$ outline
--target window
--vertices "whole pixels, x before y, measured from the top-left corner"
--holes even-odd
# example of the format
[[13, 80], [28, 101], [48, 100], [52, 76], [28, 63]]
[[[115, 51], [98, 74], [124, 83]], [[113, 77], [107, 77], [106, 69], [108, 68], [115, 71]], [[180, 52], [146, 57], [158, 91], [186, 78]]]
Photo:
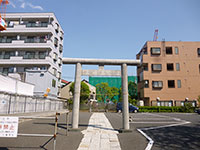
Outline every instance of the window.
[[59, 48], [60, 53], [62, 53], [63, 49], [63, 47], [60, 43]]
[[64, 33], [61, 31], [60, 32], [61, 34], [60, 39], [63, 40]]
[[160, 48], [151, 48], [151, 54], [154, 55], [160, 55], [161, 51], [160, 53]]
[[3, 53], [4, 52], [0, 51], [0, 59], [3, 59]]
[[181, 80], [177, 80], [177, 87], [180, 88], [181, 88]]
[[54, 61], [56, 61], [58, 58], [57, 52], [56, 54], [54, 51], [53, 56]]
[[166, 47], [166, 54], [172, 54], [172, 47]]
[[58, 77], [60, 80], [61, 76], [61, 72], [58, 72]]
[[23, 58], [26, 59], [35, 59], [35, 52], [28, 51], [26, 52], [25, 53], [25, 54]]
[[200, 63], [199, 65], [199, 74], [200, 72]]
[[15, 56], [15, 52], [13, 51], [8, 51], [4, 53], [4, 57], [2, 58], [6, 59], [10, 59], [11, 56]]
[[149, 80], [144, 80], [144, 88], [149, 88]]
[[54, 67], [53, 70], [53, 75], [55, 75], [56, 77], [57, 71]]
[[179, 50], [178, 47], [175, 47], [175, 54], [179, 54]]
[[48, 27], [48, 22], [41, 22], [41, 27]]
[[168, 80], [168, 88], [175, 88], [175, 81], [173, 80]]
[[3, 72], [1, 72], [5, 75], [8, 75], [9, 69], [10, 68], [3, 68]]
[[52, 79], [52, 87], [56, 87], [56, 80]]
[[180, 71], [180, 64], [178, 63], [176, 63], [176, 71]]
[[158, 100], [157, 105], [157, 106], [161, 106], [161, 104]]
[[144, 71], [148, 71], [148, 63], [144, 63], [146, 64], [143, 64], [143, 69]]
[[168, 63], [167, 66], [167, 70], [169, 71], [173, 71], [174, 70], [173, 63]]
[[29, 36], [25, 39], [25, 43], [34, 43], [35, 39], [34, 41], [34, 37], [30, 36]]
[[47, 70], [47, 67], [46, 66], [42, 66], [38, 68], [40, 68], [40, 70]]
[[45, 59], [46, 55], [46, 52], [39, 52], [39, 59]]
[[14, 73], [14, 67], [9, 67], [7, 68], [3, 68], [3, 72], [2, 73], [6, 75], [8, 75], [8, 73]]
[[58, 44], [58, 40], [55, 36], [54, 40], [54, 44], [57, 48]]
[[61, 66], [62, 64], [62, 59], [60, 57], [58, 60], [58, 65]]
[[161, 81], [152, 81], [152, 87], [155, 88], [162, 88], [163, 86], [163, 82]]
[[147, 51], [147, 47], [143, 48], [143, 54], [148, 54]]
[[161, 71], [162, 69], [162, 65], [160, 64], [152, 64], [152, 71]]
[[170, 107], [173, 106], [173, 102], [168, 102], [168, 106]]
[[197, 53], [200, 58], [200, 48], [197, 48]]
[[55, 27], [56, 25], [55, 30], [57, 34], [59, 31], [59, 24], [57, 23], [55, 23]]

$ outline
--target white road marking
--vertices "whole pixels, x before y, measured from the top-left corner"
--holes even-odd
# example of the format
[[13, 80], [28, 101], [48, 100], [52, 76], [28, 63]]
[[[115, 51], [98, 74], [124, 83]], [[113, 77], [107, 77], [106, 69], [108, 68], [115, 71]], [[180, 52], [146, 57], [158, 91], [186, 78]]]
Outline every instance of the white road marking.
[[164, 123], [165, 124], [174, 123], [174, 124], [178, 122], [131, 122], [129, 123], [136, 124], [163, 124]]
[[182, 122], [181, 123], [177, 123], [169, 125], [166, 125], [155, 127], [141, 128], [141, 130], [150, 130], [164, 128], [176, 126], [183, 125], [191, 123], [192, 122], [182, 120]]
[[[133, 116], [132, 120], [171, 120], [171, 118], [134, 118]], [[179, 120], [180, 120], [180, 119], [179, 118]]]
[[137, 129], [144, 137], [145, 135], [145, 139], [146, 137], [149, 141], [147, 147], [146, 146], [145, 150], [151, 150], [152, 147], [154, 142], [149, 136], [140, 129]]
[[[154, 142], [147, 134], [142, 131], [144, 131], [157, 129], [171, 127], [176, 126], [183, 125], [191, 123], [191, 122], [179, 119], [180, 118], [177, 118], [166, 116], [156, 114], [146, 113], [142, 113], [145, 114], [149, 115], [163, 118], [168, 119], [174, 120], [178, 122], [168, 122], [170, 121], [166, 122], [129, 122], [132, 123], [160, 123], [158, 124], [163, 123], [172, 123], [174, 124], [160, 126], [154, 127], [150, 127], [137, 129], [138, 131], [139, 132], [149, 141], [147, 146], [145, 150], [151, 150], [152, 147]], [[148, 118], [144, 118], [145, 121], [145, 119], [149, 120], [152, 118], [146, 119]]]
[[109, 121], [104, 114], [105, 113], [93, 113], [89, 121], [88, 128], [81, 132], [85, 135], [84, 136], [79, 146], [78, 150], [121, 150], [120, 144], [117, 136], [118, 132], [113, 129]]

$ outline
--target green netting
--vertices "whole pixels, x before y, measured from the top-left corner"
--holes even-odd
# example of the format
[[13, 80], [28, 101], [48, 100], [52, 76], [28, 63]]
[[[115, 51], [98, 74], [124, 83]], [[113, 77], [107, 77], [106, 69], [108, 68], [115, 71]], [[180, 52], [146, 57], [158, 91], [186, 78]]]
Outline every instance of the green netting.
[[[115, 87], [119, 89], [121, 88], [121, 77], [89, 77], [89, 83], [94, 86], [96, 86], [98, 84], [103, 82], [108, 83], [109, 86], [111, 87]], [[137, 77], [135, 76], [128, 76], [128, 82], [131, 81], [132, 81], [136, 83], [137, 83]], [[115, 99], [117, 100], [120, 98], [117, 96], [115, 96]]]

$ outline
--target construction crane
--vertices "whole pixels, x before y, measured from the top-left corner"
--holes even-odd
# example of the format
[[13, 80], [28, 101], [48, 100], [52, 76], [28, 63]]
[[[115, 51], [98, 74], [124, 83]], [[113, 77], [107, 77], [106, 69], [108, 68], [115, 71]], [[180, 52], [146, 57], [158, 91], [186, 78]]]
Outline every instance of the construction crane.
[[158, 29], [156, 29], [154, 33], [153, 41], [157, 41], [158, 37]]
[[8, 0], [0, 0], [0, 31], [2, 31], [6, 30], [7, 25], [5, 21], [6, 10], [6, 6], [10, 3], [9, 2]]

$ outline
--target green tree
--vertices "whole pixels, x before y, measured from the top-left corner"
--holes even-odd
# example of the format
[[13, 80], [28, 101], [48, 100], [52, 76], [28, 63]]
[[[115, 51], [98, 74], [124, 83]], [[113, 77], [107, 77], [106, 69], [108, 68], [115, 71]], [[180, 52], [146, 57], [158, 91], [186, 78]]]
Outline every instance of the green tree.
[[112, 95], [112, 93], [111, 89], [108, 84], [109, 83], [105, 83], [103, 82], [96, 85], [96, 87], [97, 98], [100, 102], [101, 101], [105, 103], [106, 99], [110, 98], [110, 95]]
[[131, 81], [129, 81], [128, 86], [128, 92], [131, 99], [137, 99], [137, 84], [135, 82]]
[[[134, 105], [138, 104], [137, 103], [137, 99], [136, 101], [137, 97], [137, 84], [132, 81], [131, 80], [128, 84], [128, 90], [129, 96], [128, 97], [129, 103], [133, 104]], [[122, 102], [122, 88], [120, 88], [119, 93], [119, 102]]]
[[115, 87], [111, 87], [110, 89], [111, 91], [111, 95], [109, 95], [110, 100], [113, 100], [111, 101], [115, 100], [115, 97], [119, 95], [119, 89]]
[[[82, 82], [81, 81], [81, 85], [80, 98], [80, 103], [84, 103], [87, 102], [88, 99], [90, 95], [90, 92], [89, 87], [86, 83]], [[73, 82], [70, 87], [70, 92], [72, 92], [74, 96], [74, 82]]]

